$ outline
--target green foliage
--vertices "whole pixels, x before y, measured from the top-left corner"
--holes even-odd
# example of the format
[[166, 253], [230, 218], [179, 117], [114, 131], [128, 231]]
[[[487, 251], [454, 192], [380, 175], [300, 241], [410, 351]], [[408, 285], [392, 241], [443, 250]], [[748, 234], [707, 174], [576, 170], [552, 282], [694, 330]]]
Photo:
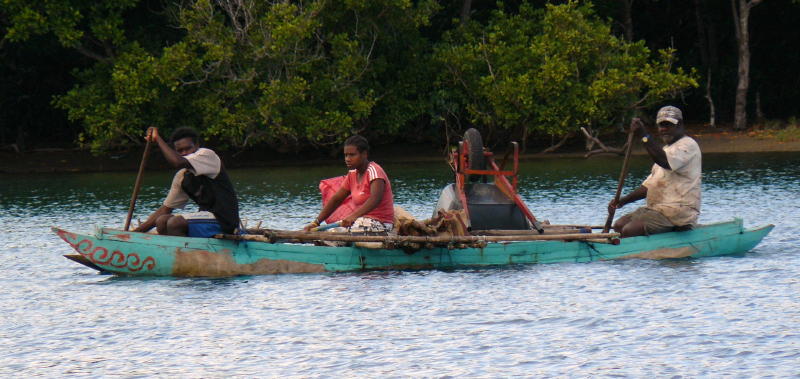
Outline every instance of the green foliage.
[[775, 136], [778, 141], [784, 142], [788, 142], [800, 140], [800, 123], [796, 117], [791, 117], [788, 121], [786, 127], [776, 132]]
[[105, 48], [119, 44], [124, 41], [123, 24], [123, 13], [137, 4], [139, 0], [92, 1], [72, 0], [52, 0], [38, 1], [16, 0], [3, 0], [1, 6], [3, 11], [10, 16], [9, 25], [6, 31], [5, 39], [15, 42], [28, 40], [33, 36], [52, 33], [64, 47], [83, 47], [90, 44]]
[[425, 70], [427, 66], [417, 50], [405, 47], [425, 48], [419, 30], [438, 7], [434, 1], [379, 0], [268, 2], [225, 0], [197, 0], [173, 8], [174, 22], [185, 31], [185, 36], [178, 42], [151, 53], [131, 41], [110, 65], [99, 65], [81, 74], [84, 83], [58, 99], [55, 104], [67, 110], [71, 119], [80, 120], [86, 125], [85, 138], [95, 150], [139, 140], [144, 128], [150, 124], [171, 128], [177, 124], [194, 126], [207, 136], [213, 136], [238, 148], [265, 142], [284, 149], [301, 144], [328, 144], [338, 142], [354, 132], [366, 132], [372, 135], [391, 135], [424, 112], [423, 99], [418, 99], [419, 86], [431, 81], [407, 84], [403, 73]]
[[590, 5], [579, 5], [576, 1], [560, 5], [548, 4], [543, 11], [524, 3], [517, 13], [507, 13], [502, 8], [495, 12], [486, 26], [473, 23], [448, 33], [436, 50], [436, 60], [446, 68], [439, 77], [439, 85], [448, 104], [459, 104], [472, 122], [493, 129], [525, 128], [531, 132], [553, 135], [563, 135], [583, 126], [601, 127], [610, 125], [615, 117], [629, 114], [635, 109], [649, 107], [683, 89], [697, 86], [694, 74], [672, 69], [674, 51], [664, 50], [653, 58], [643, 42], [628, 43], [612, 35], [608, 24], [594, 16]]
[[54, 105], [67, 110], [70, 120], [84, 122], [84, 133], [79, 138], [79, 143], [88, 144], [95, 152], [122, 144], [142, 141], [141, 128], [150, 125], [160, 125], [166, 118], [162, 112], [165, 104], [155, 104], [154, 100], [159, 99], [164, 91], [160, 87], [160, 82], [151, 65], [157, 60], [134, 42], [125, 47], [117, 56], [113, 63], [98, 63], [92, 68], [78, 73], [80, 84], [73, 88], [66, 94], [55, 99]]
[[453, 22], [451, 27], [430, 24], [444, 7], [434, 0], [309, 0], [287, 1], [221, 0], [180, 0], [158, 3], [164, 9], [151, 9], [155, 3], [130, 0], [91, 2], [80, 0], [48, 0], [42, 1], [0, 0], [0, 8], [8, 18], [4, 41], [24, 42], [35, 36], [53, 36], [59, 43], [93, 59], [92, 64], [75, 72], [78, 84], [52, 101], [84, 129], [78, 141], [96, 151], [142, 143], [144, 130], [151, 125], [163, 127], [162, 135], [179, 126], [193, 126], [204, 134], [237, 149], [264, 143], [283, 150], [305, 145], [322, 146], [337, 143], [354, 132], [384, 139], [413, 134], [455, 119], [498, 131], [525, 130], [534, 134], [563, 135], [581, 126], [605, 127], [695, 85], [694, 73], [673, 68], [674, 50], [650, 52], [643, 42], [627, 43], [613, 36], [608, 23], [594, 15], [591, 6], [573, 2], [537, 8], [527, 2], [510, 11], [499, 5], [485, 21]]

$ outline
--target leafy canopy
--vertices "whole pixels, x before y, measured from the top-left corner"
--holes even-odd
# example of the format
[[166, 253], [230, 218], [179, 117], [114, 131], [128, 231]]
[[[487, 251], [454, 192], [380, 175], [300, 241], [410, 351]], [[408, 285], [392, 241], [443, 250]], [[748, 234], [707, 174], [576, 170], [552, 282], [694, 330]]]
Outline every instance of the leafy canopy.
[[196, 0], [172, 5], [167, 13], [184, 34], [178, 42], [156, 49], [146, 49], [143, 42], [134, 40], [121, 44], [114, 60], [96, 65], [80, 73], [81, 84], [57, 99], [56, 105], [68, 111], [70, 119], [82, 121], [85, 126], [84, 140], [97, 151], [120, 144], [139, 143], [144, 127], [155, 125], [170, 128], [182, 125], [195, 126], [207, 137], [215, 137], [239, 149], [258, 143], [269, 143], [284, 149], [304, 144], [328, 144], [338, 142], [355, 132], [366, 132], [375, 135], [390, 135], [418, 116], [424, 107], [416, 96], [420, 86], [429, 85], [430, 81], [409, 84], [403, 73], [427, 70], [425, 63], [415, 58], [416, 52], [425, 46], [420, 30], [438, 8], [436, 1], [375, 0], [267, 2], [239, 0]]
[[161, 9], [151, 9], [155, 3], [133, 0], [95, 2], [80, 0], [1, 0], [0, 8], [7, 16], [6, 41], [24, 42], [35, 36], [53, 35], [60, 43], [89, 57], [93, 63], [75, 72], [78, 84], [53, 102], [85, 127], [79, 141], [97, 151], [141, 143], [144, 130], [151, 125], [169, 129], [186, 125], [237, 149], [263, 143], [285, 149], [306, 145], [321, 146], [336, 143], [355, 132], [384, 139], [429, 130], [435, 131], [450, 118], [498, 131], [524, 130], [525, 134], [566, 135], [580, 126], [605, 127], [697, 84], [694, 73], [673, 68], [674, 50], [649, 51], [642, 42], [628, 43], [612, 35], [608, 22], [596, 17], [589, 3], [570, 2], [538, 8], [526, 2], [512, 12], [500, 5], [486, 21], [454, 22], [450, 29], [429, 25], [443, 7], [434, 0], [309, 0], [287, 1], [224, 0], [177, 0], [158, 3]]
[[494, 12], [486, 26], [475, 22], [447, 33], [442, 44], [437, 47], [435, 58], [445, 69], [440, 73], [438, 82], [448, 100], [443, 103], [458, 104], [471, 122], [492, 129], [525, 129], [529, 132], [560, 136], [584, 126], [601, 127], [611, 125], [615, 117], [630, 115], [633, 110], [650, 106], [687, 88], [697, 86], [695, 76], [680, 69], [673, 70], [674, 50], [661, 50], [654, 58], [642, 41], [629, 43], [612, 35], [609, 25], [595, 16], [590, 5], [572, 1], [561, 5], [548, 4], [545, 9], [536, 9], [525, 2], [516, 13], [506, 12], [502, 7]]

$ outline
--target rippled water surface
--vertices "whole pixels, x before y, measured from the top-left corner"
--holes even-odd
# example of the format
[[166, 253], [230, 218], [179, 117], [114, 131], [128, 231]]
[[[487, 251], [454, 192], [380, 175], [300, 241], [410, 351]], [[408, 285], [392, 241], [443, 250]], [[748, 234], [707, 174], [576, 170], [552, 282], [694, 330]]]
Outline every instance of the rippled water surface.
[[[755, 250], [742, 256], [670, 261], [621, 261], [440, 271], [284, 275], [214, 279], [128, 279], [101, 275], [61, 257], [71, 249], [48, 230], [54, 224], [75, 231], [91, 231], [95, 225], [123, 226], [134, 173], [68, 174], [0, 176], [0, 282], [0, 376], [67, 376], [290, 377], [595, 376], [800, 376], [800, 204], [800, 154], [704, 155], [703, 223], [742, 217], [748, 227], [771, 223], [777, 227]], [[537, 216], [555, 223], [603, 223], [606, 204], [615, 190], [620, 158], [545, 160], [523, 162], [520, 181], [522, 196]], [[233, 170], [230, 174], [240, 194], [242, 216], [250, 223], [275, 228], [299, 228], [317, 213], [319, 205], [317, 180], [344, 173], [343, 166]], [[392, 181], [396, 202], [421, 219], [429, 216], [439, 191], [452, 177], [444, 163], [384, 164]], [[165, 195], [171, 172], [148, 172], [140, 198], [139, 209], [154, 210]], [[645, 157], [636, 157], [626, 191], [641, 183], [650, 168]]]

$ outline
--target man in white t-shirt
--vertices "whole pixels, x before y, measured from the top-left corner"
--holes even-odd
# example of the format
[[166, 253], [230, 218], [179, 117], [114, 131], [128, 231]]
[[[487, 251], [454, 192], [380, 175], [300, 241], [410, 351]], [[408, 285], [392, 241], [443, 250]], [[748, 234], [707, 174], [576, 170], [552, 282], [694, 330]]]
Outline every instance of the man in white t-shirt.
[[646, 205], [618, 219], [612, 228], [624, 237], [637, 236], [691, 229], [698, 219], [701, 202], [700, 190], [701, 182], [701, 151], [695, 140], [686, 135], [681, 110], [673, 106], [665, 106], [658, 111], [656, 121], [658, 128], [658, 135], [664, 144], [663, 146], [652, 137], [639, 119], [635, 119], [631, 127], [636, 134], [641, 136], [644, 147], [654, 162], [651, 173], [639, 188], [621, 198], [618, 203], [613, 200], [609, 203], [609, 210], [620, 208], [626, 204], [646, 198]]
[[[159, 234], [196, 237], [210, 237], [216, 234], [224, 233], [233, 234], [239, 223], [238, 202], [233, 186], [219, 157], [213, 150], [199, 147], [199, 134], [191, 128], [177, 128], [170, 138], [172, 146], [166, 143], [158, 134], [158, 129], [151, 127], [147, 133], [146, 139], [157, 143], [165, 158], [173, 167], [181, 169], [174, 176], [170, 190], [162, 206], [149, 216], [147, 220], [134, 230], [138, 232], [147, 232], [155, 226]], [[199, 206], [199, 212], [188, 213], [172, 215], [173, 209], [184, 208], [190, 199]]]

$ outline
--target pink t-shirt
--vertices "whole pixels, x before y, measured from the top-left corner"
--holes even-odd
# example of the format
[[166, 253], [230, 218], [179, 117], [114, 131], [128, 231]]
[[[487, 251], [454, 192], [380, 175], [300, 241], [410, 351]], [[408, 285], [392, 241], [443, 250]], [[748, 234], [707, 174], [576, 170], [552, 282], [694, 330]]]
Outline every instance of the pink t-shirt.
[[362, 216], [372, 218], [385, 223], [394, 223], [393, 195], [388, 177], [382, 168], [376, 162], [370, 162], [365, 173], [359, 182], [357, 170], [350, 170], [341, 186], [350, 190], [350, 194], [357, 209], [363, 205], [370, 196], [370, 185], [373, 180], [379, 179], [383, 179], [385, 183], [383, 197], [377, 206], [372, 210]]

